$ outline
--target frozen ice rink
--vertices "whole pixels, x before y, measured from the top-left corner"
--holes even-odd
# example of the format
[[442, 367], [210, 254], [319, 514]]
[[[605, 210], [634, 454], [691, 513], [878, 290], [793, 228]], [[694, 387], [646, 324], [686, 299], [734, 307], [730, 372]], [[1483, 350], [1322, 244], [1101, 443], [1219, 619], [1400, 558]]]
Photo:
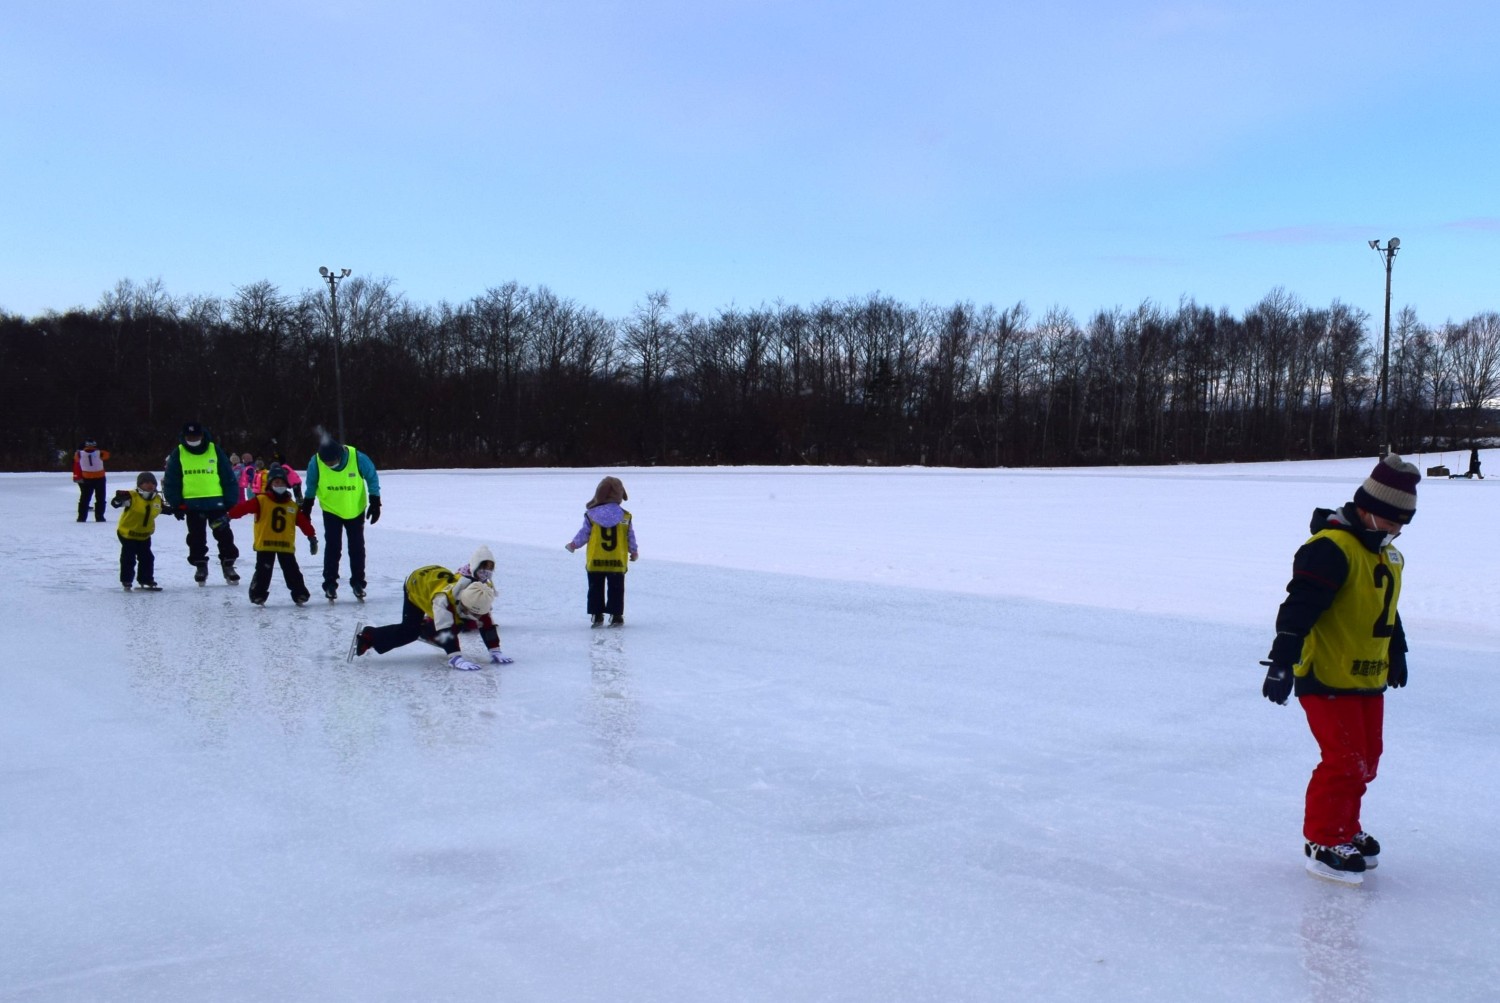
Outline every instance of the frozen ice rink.
[[[0, 679], [0, 1000], [997, 1001], [1001, 1000], [1492, 1001], [1500, 997], [1500, 872], [1493, 860], [1500, 764], [1500, 577], [1496, 573], [1500, 481], [1422, 481], [1417, 517], [1399, 544], [1409, 562], [1401, 608], [1411, 646], [1411, 686], [1387, 696], [1386, 755], [1366, 801], [1365, 824], [1386, 844], [1381, 865], [1358, 890], [1309, 879], [1301, 864], [1302, 793], [1317, 752], [1298, 708], [1270, 706], [1258, 693], [1276, 608], [1313, 507], [1348, 501], [1374, 461], [1055, 471], [775, 469], [382, 472], [384, 517], [369, 529], [370, 601], [294, 606], [278, 578], [265, 608], [248, 604], [249, 523], [235, 522], [243, 584], [193, 586], [180, 523], [163, 519], [154, 540], [161, 594], [122, 593], [113, 525], [75, 524], [76, 492], [66, 473], [0, 475], [5, 652]], [[495, 549], [506, 667], [455, 673], [426, 645], [344, 661], [355, 624], [396, 620], [403, 576], [424, 563], [461, 564], [479, 542]], [[588, 629], [581, 555], [563, 551], [600, 474], [623, 476], [642, 551], [629, 576], [625, 629]], [[321, 562], [298, 553], [315, 593]]]

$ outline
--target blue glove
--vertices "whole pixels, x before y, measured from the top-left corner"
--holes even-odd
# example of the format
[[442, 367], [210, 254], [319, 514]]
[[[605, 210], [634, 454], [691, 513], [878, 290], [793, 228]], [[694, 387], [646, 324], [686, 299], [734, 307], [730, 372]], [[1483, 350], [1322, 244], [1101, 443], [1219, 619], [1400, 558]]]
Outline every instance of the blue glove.
[[512, 664], [514, 659], [506, 655], [498, 648], [489, 649], [490, 663], [498, 665], [505, 665]]
[[1285, 705], [1293, 687], [1293, 678], [1292, 667], [1288, 664], [1262, 660], [1261, 664], [1269, 667], [1261, 692], [1265, 698], [1279, 705]]
[[481, 666], [467, 659], [460, 653], [455, 653], [448, 658], [447, 663], [450, 668], [462, 671], [473, 671], [480, 670]]

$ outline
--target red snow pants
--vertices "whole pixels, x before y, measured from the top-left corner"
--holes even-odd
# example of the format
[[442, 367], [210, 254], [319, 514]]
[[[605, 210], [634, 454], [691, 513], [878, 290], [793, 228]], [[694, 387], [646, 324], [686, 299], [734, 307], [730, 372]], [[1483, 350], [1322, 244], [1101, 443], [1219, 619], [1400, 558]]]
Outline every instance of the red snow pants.
[[1383, 695], [1305, 696], [1299, 698], [1321, 752], [1321, 760], [1312, 773], [1306, 792], [1304, 827], [1305, 840], [1332, 847], [1347, 842], [1362, 829], [1360, 818], [1361, 801], [1369, 783], [1376, 777], [1378, 763], [1383, 750]]

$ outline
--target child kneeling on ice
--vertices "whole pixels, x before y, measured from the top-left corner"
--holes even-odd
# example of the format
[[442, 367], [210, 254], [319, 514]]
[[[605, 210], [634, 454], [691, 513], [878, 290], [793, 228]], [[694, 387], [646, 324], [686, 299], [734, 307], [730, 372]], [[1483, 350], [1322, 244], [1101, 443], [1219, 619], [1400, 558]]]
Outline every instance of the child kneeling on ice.
[[254, 515], [254, 545], [256, 564], [249, 588], [249, 600], [256, 605], [264, 605], [268, 597], [272, 572], [279, 560], [284, 580], [294, 601], [299, 606], [308, 601], [310, 594], [295, 556], [295, 533], [299, 529], [308, 537], [310, 554], [317, 555], [318, 542], [310, 517], [301, 513], [290, 489], [286, 469], [279, 465], [274, 465], [267, 470], [264, 491], [233, 506], [227, 514], [230, 519]]
[[592, 499], [587, 503], [583, 524], [573, 539], [564, 546], [571, 553], [582, 547], [587, 547], [585, 565], [588, 584], [586, 606], [593, 627], [603, 626], [605, 613], [610, 614], [610, 627], [623, 626], [625, 575], [630, 561], [638, 560], [638, 550], [631, 514], [619, 504], [629, 498], [620, 479], [606, 475], [598, 485]]
[[[490, 614], [496, 593], [492, 583], [459, 575], [441, 566], [422, 566], [410, 573], [404, 584], [402, 615], [400, 622], [380, 627], [363, 626], [356, 632], [351, 649], [352, 655], [361, 656], [371, 650], [382, 654], [420, 639], [441, 647], [451, 668], [469, 672], [483, 667], [462, 655], [457, 634], [477, 629], [487, 649], [489, 664], [511, 664], [513, 660], [502, 652], [499, 634]], [[483, 568], [486, 558], [477, 553], [470, 569], [477, 575], [493, 569], [493, 561], [489, 559], [490, 568]]]
[[154, 532], [156, 518], [163, 509], [155, 474], [143, 472], [137, 476], [135, 491], [118, 490], [110, 503], [111, 507], [124, 509], [117, 523], [117, 535], [121, 543], [120, 576], [122, 587], [131, 591], [133, 577], [140, 589], [148, 591], [161, 591], [154, 579], [154, 557], [151, 547], [151, 537]]

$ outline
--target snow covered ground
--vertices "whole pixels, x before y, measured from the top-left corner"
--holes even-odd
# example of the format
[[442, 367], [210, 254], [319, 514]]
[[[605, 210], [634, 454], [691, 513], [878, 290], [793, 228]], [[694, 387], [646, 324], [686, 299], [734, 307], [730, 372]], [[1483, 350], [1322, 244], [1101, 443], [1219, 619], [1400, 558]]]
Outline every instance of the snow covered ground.
[[[1301, 867], [1301, 796], [1317, 753], [1298, 708], [1270, 706], [1258, 693], [1275, 610], [1313, 507], [1346, 501], [1373, 464], [1369, 459], [1290, 464], [1081, 470], [622, 469], [642, 549], [629, 577], [626, 629], [590, 631], [584, 614], [582, 556], [564, 552], [601, 470], [383, 472], [384, 518], [369, 530], [371, 601], [293, 607], [278, 580], [264, 609], [222, 582], [193, 586], [179, 522], [164, 520], [155, 538], [160, 595], [118, 590], [114, 527], [73, 522], [75, 491], [66, 474], [0, 474], [6, 655], [0, 678], [0, 1000], [28, 1000], [988, 1001], [1015, 1000], [1479, 1001], [1500, 999], [1500, 870], [1495, 864], [1500, 577], [1495, 573], [1499, 481], [1423, 480], [1417, 518], [1402, 540], [1412, 685], [1388, 697], [1386, 757], [1364, 816], [1387, 850], [1362, 889], [1310, 880]], [[499, 618], [512, 667], [454, 673], [425, 645], [344, 662], [355, 623], [396, 619], [404, 574], [423, 563], [459, 564], [482, 541], [498, 553]], [[300, 557], [315, 586], [320, 558]]]

